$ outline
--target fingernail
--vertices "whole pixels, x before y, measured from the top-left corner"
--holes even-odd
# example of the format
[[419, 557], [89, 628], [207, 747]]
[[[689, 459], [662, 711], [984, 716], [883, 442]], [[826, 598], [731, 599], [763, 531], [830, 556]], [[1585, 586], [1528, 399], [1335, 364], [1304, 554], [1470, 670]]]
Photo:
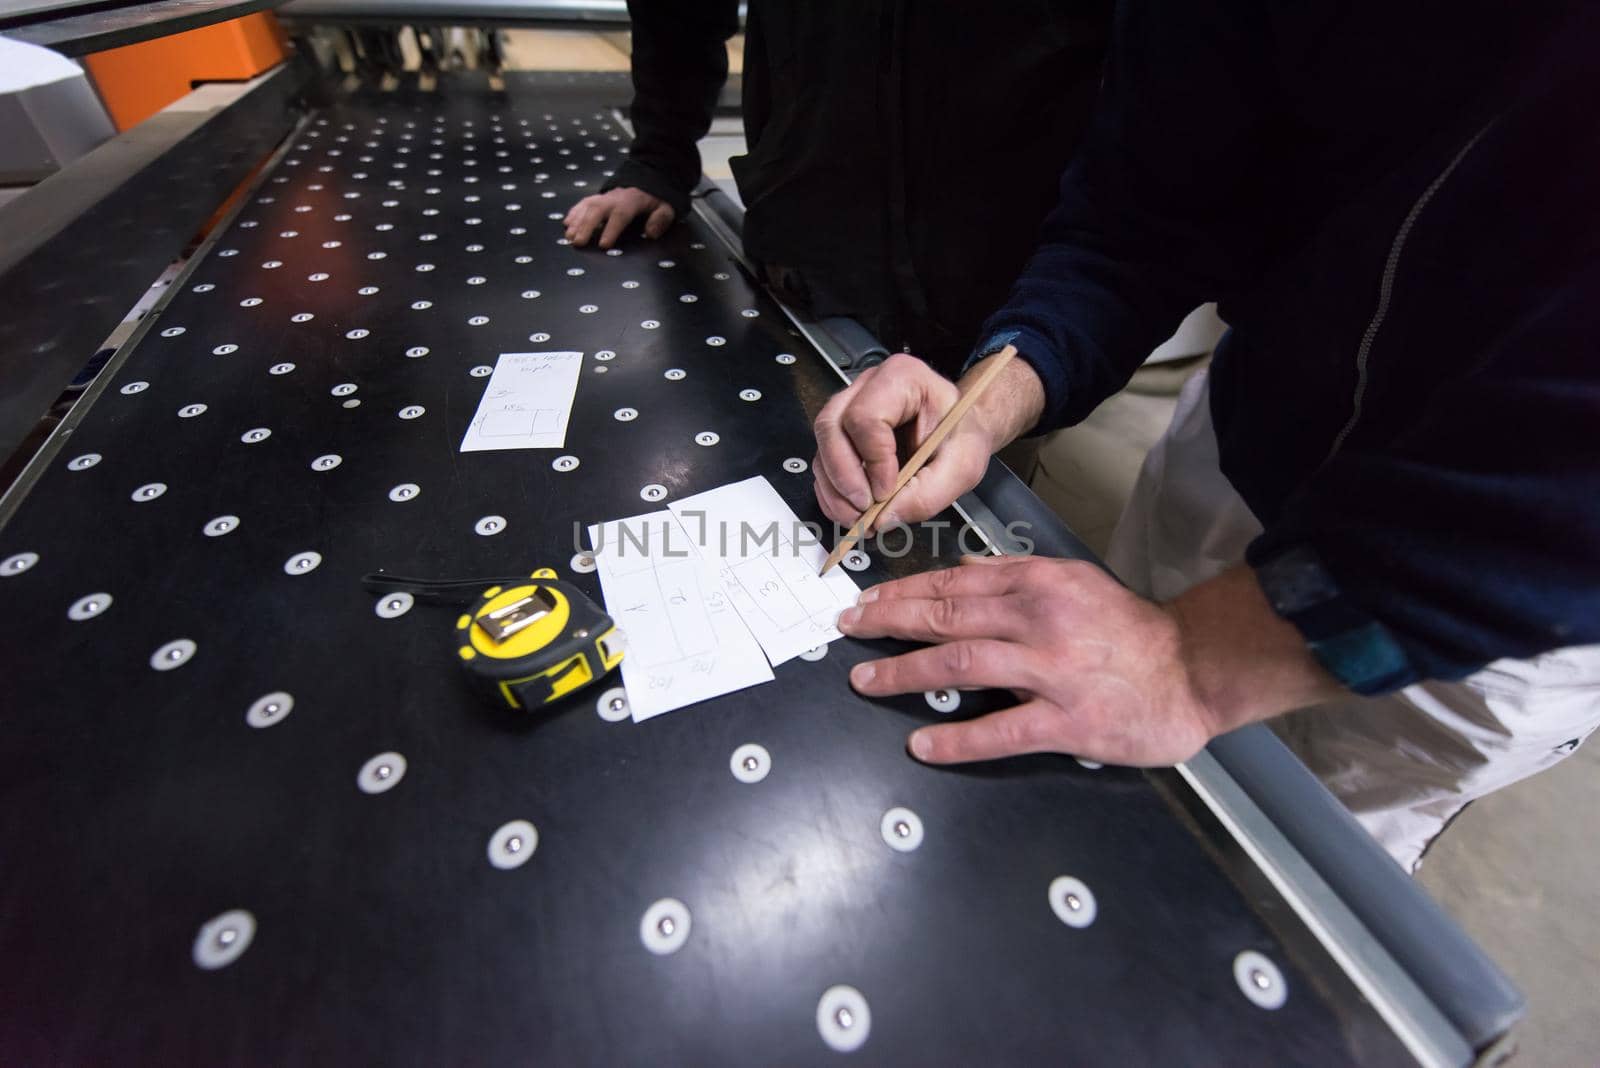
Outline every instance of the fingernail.
[[842, 631], [854, 625], [860, 619], [862, 612], [859, 607], [851, 606], [840, 613], [837, 621], [837, 625]]
[[879, 595], [879, 591], [877, 587], [871, 587], [858, 593], [857, 604], [865, 604], [870, 603], [878, 599]]
[[871, 683], [877, 671], [872, 662], [859, 664], [850, 671], [851, 684], [858, 689]]
[[913, 756], [919, 760], [926, 761], [931, 757], [933, 748], [932, 741], [925, 730], [919, 730], [910, 734], [909, 743], [909, 748]]

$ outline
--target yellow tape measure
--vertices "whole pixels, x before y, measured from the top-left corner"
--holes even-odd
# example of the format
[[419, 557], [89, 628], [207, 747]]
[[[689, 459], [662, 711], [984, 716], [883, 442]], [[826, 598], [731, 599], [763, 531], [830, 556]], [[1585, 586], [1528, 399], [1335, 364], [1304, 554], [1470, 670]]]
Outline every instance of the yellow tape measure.
[[506, 586], [493, 586], [483, 591], [475, 607], [457, 619], [458, 656], [470, 677], [487, 691], [491, 700], [502, 700], [512, 708], [527, 709], [551, 703], [597, 680], [621, 662], [623, 654], [619, 633], [610, 617], [577, 588], [556, 578], [554, 570], [541, 569], [530, 576], [535, 582]]
[[525, 711], [553, 703], [605, 676], [623, 659], [622, 637], [611, 618], [578, 588], [557, 578], [555, 571], [543, 567], [524, 579], [444, 581], [406, 579], [378, 573], [366, 576], [364, 586], [375, 593], [406, 591], [418, 599], [457, 604], [476, 593], [476, 604], [457, 618], [454, 633], [457, 659], [479, 695], [497, 704]]

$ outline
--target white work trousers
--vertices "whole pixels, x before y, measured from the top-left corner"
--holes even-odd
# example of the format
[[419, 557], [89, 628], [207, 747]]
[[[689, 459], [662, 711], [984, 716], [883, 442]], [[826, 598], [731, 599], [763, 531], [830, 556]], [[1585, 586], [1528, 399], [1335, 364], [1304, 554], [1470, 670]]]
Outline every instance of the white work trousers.
[[[1403, 867], [1414, 872], [1428, 844], [1468, 802], [1552, 766], [1572, 753], [1600, 724], [1600, 645], [1560, 649], [1526, 660], [1501, 659], [1459, 682], [1424, 682], [1378, 698], [1353, 697], [1282, 716], [1272, 724], [1277, 733]], [[1162, 602], [1238, 563], [1262, 527], [1220, 469], [1205, 370], [1185, 384], [1170, 427], [1145, 460], [1131, 498], [1113, 534], [1106, 562], [1132, 589]]]

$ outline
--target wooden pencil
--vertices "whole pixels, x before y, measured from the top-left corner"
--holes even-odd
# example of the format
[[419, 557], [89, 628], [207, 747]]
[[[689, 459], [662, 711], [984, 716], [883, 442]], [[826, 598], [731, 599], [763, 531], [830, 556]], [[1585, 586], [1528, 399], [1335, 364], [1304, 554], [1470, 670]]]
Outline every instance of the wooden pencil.
[[927, 438], [902, 467], [893, 487], [885, 497], [870, 506], [837, 544], [827, 558], [818, 575], [824, 575], [835, 566], [876, 520], [884, 509], [926, 463], [987, 388], [1016, 354], [1015, 346], [1007, 345], [990, 358], [983, 372], [968, 390], [941, 420]]

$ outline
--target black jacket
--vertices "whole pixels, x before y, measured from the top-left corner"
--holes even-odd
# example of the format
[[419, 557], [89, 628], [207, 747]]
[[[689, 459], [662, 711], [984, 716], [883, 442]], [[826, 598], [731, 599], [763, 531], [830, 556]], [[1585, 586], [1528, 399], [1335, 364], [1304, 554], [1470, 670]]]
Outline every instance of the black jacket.
[[[1056, 199], [1057, 182], [1088, 119], [1110, 23], [1110, 0], [1013, 0], [988, 6], [940, 0], [750, 0], [747, 18], [743, 107], [748, 153], [732, 163], [746, 209], [745, 250], [817, 315], [854, 315], [892, 346], [904, 346], [951, 372], [969, 352], [983, 318], [1000, 305], [1038, 238], [1038, 226]], [[640, 187], [684, 210], [702, 171], [695, 143], [705, 132], [727, 69], [723, 42], [737, 30], [737, 0], [632, 0], [635, 140], [630, 158], [607, 184]]]
[[1552, 648], [1600, 642], [1600, 127], [1592, 115], [1600, 93], [1600, 9], [1589, 0], [1394, 0], [1380, 8], [1328, 0], [1188, 0], [1180, 5], [1131, 0], [1121, 7], [1094, 127], [1065, 179], [1039, 248], [979, 352], [1013, 342], [1046, 384], [1045, 428], [1075, 423], [1124, 383], [1148, 353], [1196, 303], [1215, 298], [1232, 328], [1213, 360], [1210, 397], [1223, 471], [1266, 529], [1248, 552], [1268, 599], [1303, 632], [1321, 663], [1357, 692], [1383, 692], [1423, 678], [1459, 678], [1500, 657], [1525, 658]]

